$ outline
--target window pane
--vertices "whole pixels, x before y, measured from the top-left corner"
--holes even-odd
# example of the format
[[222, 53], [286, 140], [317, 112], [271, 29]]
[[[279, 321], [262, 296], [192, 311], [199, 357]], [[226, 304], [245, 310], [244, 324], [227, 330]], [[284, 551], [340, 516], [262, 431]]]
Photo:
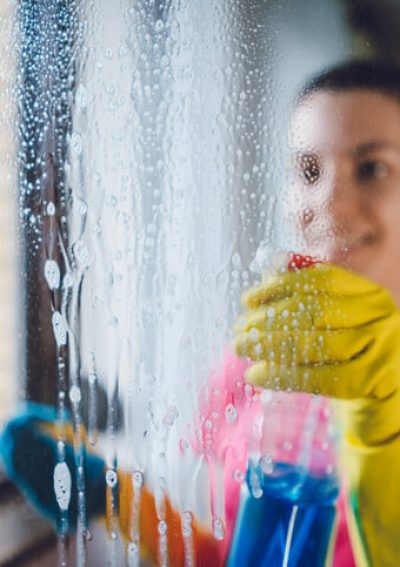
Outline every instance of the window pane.
[[[13, 509], [12, 533], [18, 532], [19, 519], [31, 514], [38, 528], [32, 543], [21, 540], [13, 549], [21, 562], [32, 544], [34, 562], [64, 565], [139, 565], [141, 561], [163, 565], [323, 565], [333, 552], [337, 564], [352, 564], [354, 552], [381, 559], [372, 518], [381, 517], [390, 558], [396, 556], [396, 513], [366, 502], [392, 456], [390, 442], [397, 437], [397, 303], [396, 254], [398, 145], [396, 114], [400, 90], [397, 67], [388, 63], [397, 60], [397, 10], [349, 1], [270, 1], [22, 0], [4, 3], [0, 17], [1, 82], [0, 103], [1, 192], [0, 279], [0, 419], [5, 419], [0, 449], [8, 484], [0, 484], [8, 499], [0, 517]], [[350, 536], [343, 511], [351, 503], [355, 533]], [[349, 455], [348, 469], [341, 470], [338, 454]], [[347, 67], [341, 63], [355, 59], [368, 62]], [[376, 460], [365, 458], [380, 447]]]

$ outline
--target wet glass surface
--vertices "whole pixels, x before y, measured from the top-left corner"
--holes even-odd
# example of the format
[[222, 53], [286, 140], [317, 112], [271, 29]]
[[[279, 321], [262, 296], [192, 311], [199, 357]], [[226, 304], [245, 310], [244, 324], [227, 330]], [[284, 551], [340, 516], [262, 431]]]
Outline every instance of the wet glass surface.
[[[315, 187], [330, 176], [330, 161], [309, 144], [307, 124], [324, 131], [318, 117], [300, 116], [294, 108], [309, 108], [296, 99], [309, 76], [344, 60], [377, 54], [395, 61], [398, 48], [394, 35], [382, 33], [389, 19], [397, 22], [397, 11], [379, 11], [374, 3], [302, 1], [126, 0], [21, 0], [4, 2], [0, 18], [1, 77], [0, 138], [4, 206], [11, 221], [0, 237], [1, 276], [9, 280], [3, 306], [13, 306], [7, 320], [14, 355], [4, 374], [2, 458], [6, 474], [45, 520], [30, 548], [30, 559], [45, 562], [44, 549], [52, 565], [194, 565], [231, 565], [258, 564], [300, 566], [311, 555], [317, 567], [325, 560], [339, 487], [336, 456], [339, 433], [327, 395], [336, 396], [334, 377], [329, 392], [299, 376], [296, 365], [323, 364], [333, 354], [325, 348], [322, 323], [334, 304], [301, 301], [315, 282], [304, 277], [293, 310], [274, 305], [262, 311], [267, 300], [261, 300], [250, 315], [239, 301], [243, 293], [273, 274], [296, 274], [330, 258], [333, 216]], [[11, 485], [3, 486], [16, 517], [26, 512]], [[245, 379], [253, 362], [270, 365], [262, 381]], [[340, 254], [360, 243], [348, 235], [340, 225]], [[309, 324], [307, 339], [292, 329]], [[245, 528], [250, 520], [256, 521], [252, 541]], [[375, 237], [367, 227], [362, 234], [363, 243]], [[267, 537], [256, 529], [271, 520]], [[299, 233], [298, 211], [307, 230]], [[326, 131], [334, 131], [335, 119]]]

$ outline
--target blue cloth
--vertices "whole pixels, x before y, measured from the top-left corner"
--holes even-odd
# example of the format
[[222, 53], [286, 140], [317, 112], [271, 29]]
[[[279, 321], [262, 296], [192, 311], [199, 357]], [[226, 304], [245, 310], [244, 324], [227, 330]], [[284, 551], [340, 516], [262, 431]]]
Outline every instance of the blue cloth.
[[[53, 425], [57, 422], [55, 408], [35, 403], [26, 403], [22, 407], [18, 415], [8, 422], [0, 437], [0, 454], [7, 476], [13, 481], [32, 504], [53, 523], [57, 530], [61, 531], [61, 515], [54, 488], [54, 469], [59, 461], [57, 445], [57, 440], [40, 427], [45, 423]], [[87, 519], [96, 515], [101, 515], [105, 513], [106, 503], [105, 463], [100, 457], [86, 452], [85, 459], [85, 486]], [[75, 530], [78, 513], [76, 475], [76, 462], [74, 450], [71, 444], [67, 443], [65, 447], [65, 462], [69, 469], [72, 481], [70, 502], [67, 513], [67, 522], [69, 531]]]

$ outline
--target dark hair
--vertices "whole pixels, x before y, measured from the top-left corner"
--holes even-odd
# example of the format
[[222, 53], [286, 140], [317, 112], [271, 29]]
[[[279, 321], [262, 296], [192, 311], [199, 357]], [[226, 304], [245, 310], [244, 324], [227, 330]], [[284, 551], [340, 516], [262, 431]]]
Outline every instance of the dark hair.
[[366, 89], [380, 92], [387, 95], [394, 97], [400, 101], [400, 67], [393, 63], [387, 61], [377, 60], [353, 60], [327, 69], [314, 76], [303, 85], [300, 91], [298, 98], [299, 102], [312, 93], [322, 91], [338, 92], [359, 89]]

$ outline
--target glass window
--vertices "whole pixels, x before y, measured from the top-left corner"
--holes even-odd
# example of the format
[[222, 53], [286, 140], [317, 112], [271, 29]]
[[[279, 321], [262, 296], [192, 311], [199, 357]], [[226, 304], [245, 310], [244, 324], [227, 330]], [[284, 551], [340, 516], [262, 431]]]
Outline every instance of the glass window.
[[[376, 494], [389, 462], [397, 462], [397, 355], [398, 325], [396, 263], [400, 131], [395, 130], [400, 92], [397, 37], [398, 9], [350, 1], [235, 1], [21, 0], [16, 3], [5, 1], [0, 14], [0, 169], [2, 184], [0, 195], [0, 418], [3, 422], [0, 450], [5, 475], [0, 484], [8, 502], [0, 507], [0, 523], [13, 510], [12, 534], [28, 515], [39, 528], [30, 542], [23, 538], [12, 549], [19, 561], [67, 565], [270, 565], [319, 567], [333, 558], [335, 565], [382, 559], [377, 542], [384, 536], [388, 558], [396, 557], [396, 511], [379, 504]], [[392, 475], [389, 494], [397, 501]], [[383, 518], [378, 531], [373, 517]]]

